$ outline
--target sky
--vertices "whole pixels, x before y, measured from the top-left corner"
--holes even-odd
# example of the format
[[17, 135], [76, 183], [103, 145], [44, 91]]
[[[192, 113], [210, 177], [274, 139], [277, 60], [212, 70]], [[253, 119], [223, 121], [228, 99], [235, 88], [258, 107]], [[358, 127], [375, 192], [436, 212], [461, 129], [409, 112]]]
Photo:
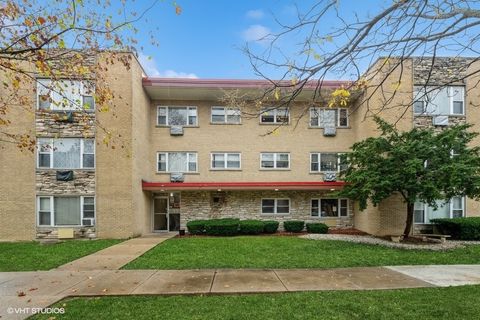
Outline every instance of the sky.
[[[154, 34], [159, 43], [158, 47], [149, 45], [148, 35], [140, 33], [138, 37], [139, 45], [144, 47], [139, 53], [139, 58], [148, 76], [167, 77], [251, 79], [259, 78], [254, 72], [246, 55], [242, 50], [247, 43], [254, 50], [260, 51], [265, 50], [268, 44], [265, 40], [259, 41], [262, 37], [281, 29], [275, 19], [288, 24], [296, 21], [296, 14], [295, 3], [301, 10], [307, 8], [315, 1], [307, 0], [292, 1], [284, 0], [176, 0], [182, 9], [182, 13], [178, 16], [170, 2], [165, 1], [156, 6], [148, 15], [148, 21], [136, 25], [140, 30], [159, 26], [159, 30]], [[353, 14], [367, 15], [376, 8], [383, 1], [371, 0], [339, 0], [340, 5]], [[277, 70], [270, 68], [267, 75], [271, 78], [277, 78], [282, 74]], [[327, 26], [335, 23], [335, 18], [331, 17], [322, 22]], [[294, 43], [286, 42], [279, 44], [286, 48], [293, 47]]]

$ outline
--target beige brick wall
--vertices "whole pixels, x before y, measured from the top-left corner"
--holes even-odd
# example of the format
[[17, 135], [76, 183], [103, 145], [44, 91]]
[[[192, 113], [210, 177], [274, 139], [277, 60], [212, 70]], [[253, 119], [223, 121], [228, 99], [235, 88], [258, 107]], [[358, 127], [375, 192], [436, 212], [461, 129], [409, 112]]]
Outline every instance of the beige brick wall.
[[[35, 157], [33, 153], [28, 151], [21, 152], [15, 144], [0, 142], [0, 241], [7, 240], [31, 240], [35, 238], [35, 227], [36, 223], [35, 214]], [[0, 129], [12, 134], [29, 134], [34, 138], [35, 118], [33, 110], [30, 106], [34, 96], [32, 83], [23, 83], [24, 87], [20, 91], [19, 95], [30, 97], [30, 101], [24, 104], [14, 100], [9, 106], [7, 113], [7, 117], [11, 120], [11, 124], [7, 126], [1, 126]], [[3, 85], [0, 88], [0, 95], [4, 96], [9, 94]], [[4, 81], [4, 76], [0, 71], [0, 81]]]

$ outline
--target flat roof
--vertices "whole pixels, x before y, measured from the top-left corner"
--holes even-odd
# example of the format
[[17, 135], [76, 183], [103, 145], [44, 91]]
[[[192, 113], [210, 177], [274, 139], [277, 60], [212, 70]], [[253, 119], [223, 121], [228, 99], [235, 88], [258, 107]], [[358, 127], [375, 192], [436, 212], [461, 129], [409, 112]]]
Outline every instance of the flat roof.
[[[173, 78], [143, 77], [142, 82], [143, 86], [146, 91], [152, 100], [215, 100], [221, 98], [225, 93], [225, 91], [234, 90], [238, 90], [243, 94], [250, 95], [253, 97], [260, 95], [262, 89], [266, 89], [273, 86], [274, 84], [278, 87], [288, 89], [294, 88], [291, 81], [287, 80], [274, 80], [270, 81], [266, 80], [250, 79], [207, 79], [185, 78]], [[319, 87], [323, 89], [334, 89], [351, 85], [352, 81], [334, 80], [310, 80], [304, 84], [302, 92], [297, 99], [308, 99], [311, 94]]]

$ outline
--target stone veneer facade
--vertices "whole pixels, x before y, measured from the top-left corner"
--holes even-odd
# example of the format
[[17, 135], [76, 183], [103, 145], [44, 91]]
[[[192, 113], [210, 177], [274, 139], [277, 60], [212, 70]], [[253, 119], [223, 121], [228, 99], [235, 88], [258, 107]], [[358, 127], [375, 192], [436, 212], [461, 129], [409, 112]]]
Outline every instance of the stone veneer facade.
[[[209, 219], [231, 217], [242, 219], [250, 219], [273, 220], [281, 222], [291, 220], [303, 220], [307, 222], [323, 222], [330, 226], [341, 228], [353, 226], [353, 204], [349, 201], [348, 217], [311, 217], [311, 200], [322, 198], [336, 198], [334, 197], [329, 197], [328, 193], [309, 191], [226, 191], [222, 192], [206, 191], [188, 191], [181, 193], [181, 226], [185, 227], [187, 222], [193, 220]], [[261, 200], [265, 198], [279, 198], [290, 199], [290, 214], [281, 215], [261, 214]], [[220, 204], [216, 204], [212, 201], [214, 196], [219, 196], [223, 199]]]

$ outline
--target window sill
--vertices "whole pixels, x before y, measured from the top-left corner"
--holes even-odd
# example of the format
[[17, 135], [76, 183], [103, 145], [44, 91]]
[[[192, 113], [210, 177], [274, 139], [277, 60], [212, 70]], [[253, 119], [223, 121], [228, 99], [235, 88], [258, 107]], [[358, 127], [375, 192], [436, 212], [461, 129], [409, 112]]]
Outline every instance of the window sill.
[[42, 109], [38, 108], [35, 110], [44, 113], [62, 113], [69, 112], [80, 113], [95, 114], [95, 109], [91, 110], [89, 108], [89, 110], [71, 109], [60, 110]]
[[37, 166], [36, 170], [39, 171], [88, 171], [95, 172], [95, 168], [38, 168]]
[[[181, 127], [186, 128], [198, 128], [201, 126], [197, 125], [184, 125]], [[173, 126], [170, 125], [156, 125], [156, 128], [169, 128]]]
[[234, 125], [232, 126], [238, 125], [242, 125], [242, 123], [224, 123], [210, 122], [210, 125]]
[[261, 171], [291, 171], [291, 169], [289, 168], [270, 168], [272, 169], [266, 168], [262, 168], [258, 170]]
[[156, 172], [157, 175], [169, 175], [173, 173], [180, 173], [186, 175], [200, 175], [200, 173], [198, 172]]
[[433, 114], [414, 114], [414, 117], [429, 117], [444, 116], [460, 118], [466, 118], [466, 115], [464, 114], [437, 114], [439, 115]]
[[259, 125], [266, 126], [286, 126], [290, 125], [290, 122], [286, 123], [265, 123], [259, 122]]
[[270, 217], [274, 217], [278, 216], [280, 217], [289, 216], [292, 214], [288, 213], [281, 213], [283, 214], [276, 213], [278, 214], [272, 213], [260, 213], [260, 216], [264, 217], [266, 216]]
[[353, 216], [338, 216], [334, 217], [328, 216], [330, 217], [314, 216], [310, 216], [310, 218], [317, 220], [333, 220], [344, 219], [348, 219], [352, 217]]
[[235, 172], [242, 171], [241, 167], [240, 169], [231, 169], [225, 168], [227, 169], [209, 169], [209, 171], [214, 171], [212, 172], [219, 171], [233, 171]]
[[[310, 126], [309, 125], [308, 129], [324, 129], [324, 127]], [[334, 128], [339, 129], [351, 129], [351, 126], [349, 126], [343, 127], [345, 126], [338, 127], [338, 126]]]

